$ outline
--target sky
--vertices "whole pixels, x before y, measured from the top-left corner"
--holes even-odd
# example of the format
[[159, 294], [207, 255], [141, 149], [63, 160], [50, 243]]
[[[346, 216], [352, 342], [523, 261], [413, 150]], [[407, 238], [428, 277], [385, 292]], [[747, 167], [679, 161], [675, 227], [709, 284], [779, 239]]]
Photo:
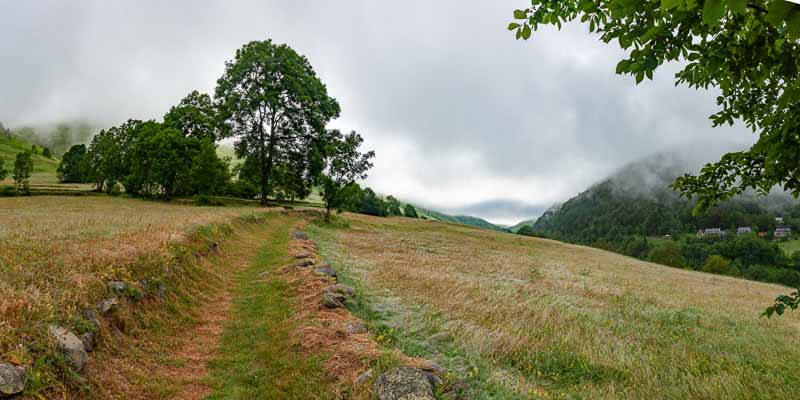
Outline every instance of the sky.
[[[699, 143], [725, 142], [743, 146], [755, 140], [754, 134], [741, 126], [713, 128], [708, 118], [716, 109], [714, 92], [673, 86], [678, 65], [667, 65], [658, 70], [654, 79], [637, 86], [632, 79], [613, 73], [623, 54], [615, 44], [604, 44], [584, 26], [572, 23], [562, 30], [542, 29], [529, 41], [518, 41], [506, 28], [514, 9], [528, 6], [528, 0], [413, 0], [393, 2], [343, 0], [332, 2], [293, 0], [221, 1], [38, 1], [32, 2], [0, 1], [0, 55], [0, 121], [9, 127], [37, 126], [68, 121], [87, 121], [98, 127], [114, 126], [130, 118], [157, 119], [193, 89], [211, 93], [227, 62], [245, 42], [268, 39], [289, 45], [308, 58], [331, 94], [342, 105], [342, 115], [330, 125], [347, 131], [356, 130], [365, 138], [365, 149], [376, 150], [377, 158], [366, 184], [382, 194], [449, 213], [474, 215], [507, 226], [534, 217], [554, 204], [566, 200], [630, 162], [670, 149], [697, 148]], [[709, 161], [720, 154], [709, 151]]]

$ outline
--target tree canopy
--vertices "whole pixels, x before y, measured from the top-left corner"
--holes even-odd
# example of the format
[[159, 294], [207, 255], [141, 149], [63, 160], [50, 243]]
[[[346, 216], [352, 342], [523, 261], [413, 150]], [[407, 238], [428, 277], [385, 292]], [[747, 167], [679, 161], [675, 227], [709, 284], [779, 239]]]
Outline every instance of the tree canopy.
[[331, 210], [335, 208], [340, 209], [352, 199], [347, 195], [354, 192], [344, 189], [349, 186], [354, 185], [358, 179], [366, 179], [366, 173], [373, 165], [371, 160], [376, 154], [372, 151], [361, 154], [358, 150], [364, 139], [354, 131], [344, 136], [339, 130], [330, 130], [327, 134], [327, 150], [325, 154], [326, 165], [321, 179], [323, 191], [322, 196], [326, 204], [326, 220], [330, 219]]
[[286, 45], [275, 45], [271, 40], [250, 42], [236, 52], [234, 60], [227, 62], [223, 76], [218, 80], [215, 94], [226, 129], [226, 135], [237, 137], [236, 150], [239, 158], [250, 158], [256, 163], [260, 178], [261, 203], [266, 205], [267, 197], [273, 190], [273, 174], [277, 165], [283, 161], [300, 159], [309, 154], [314, 138], [323, 135], [326, 123], [339, 115], [340, 109], [338, 102], [327, 94], [327, 89], [317, 76], [308, 60]]

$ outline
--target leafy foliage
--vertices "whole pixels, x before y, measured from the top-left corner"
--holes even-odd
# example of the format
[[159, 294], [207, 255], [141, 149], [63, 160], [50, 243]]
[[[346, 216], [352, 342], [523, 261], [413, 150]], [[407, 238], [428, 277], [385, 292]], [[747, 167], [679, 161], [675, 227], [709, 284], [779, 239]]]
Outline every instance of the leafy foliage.
[[225, 124], [225, 135], [237, 137], [236, 148], [238, 157], [253, 159], [258, 166], [261, 200], [264, 205], [273, 188], [273, 174], [278, 163], [287, 159], [296, 160], [299, 155], [307, 155], [316, 137], [324, 133], [325, 123], [339, 115], [340, 109], [336, 100], [328, 96], [326, 87], [318, 78], [308, 60], [286, 45], [276, 45], [269, 41], [250, 42], [237, 52], [233, 61], [227, 62], [224, 75], [218, 80], [215, 94], [221, 114], [220, 118]]
[[90, 182], [85, 160], [87, 153], [87, 149], [84, 144], [72, 146], [63, 156], [61, 161], [57, 169], [58, 181], [64, 183], [79, 183]]
[[373, 165], [371, 160], [376, 154], [372, 151], [361, 154], [358, 149], [363, 142], [363, 138], [355, 132], [343, 136], [339, 130], [330, 130], [326, 136], [326, 149], [325, 156], [326, 164], [324, 172], [321, 177], [321, 181], [323, 190], [322, 195], [326, 205], [326, 220], [330, 219], [331, 210], [336, 208], [341, 210], [344, 205], [352, 202], [353, 191], [344, 189], [355, 184], [357, 180], [366, 178], [366, 173]]
[[7, 177], [8, 171], [9, 170], [6, 170], [4, 165], [5, 161], [1, 158], [0, 159], [0, 181], [2, 181]]
[[14, 165], [13, 177], [18, 191], [23, 191], [28, 192], [30, 187], [30, 179], [34, 166], [32, 158], [32, 151], [26, 151], [17, 154]]
[[527, 39], [542, 24], [561, 25], [566, 22], [578, 19], [589, 26], [589, 31], [599, 33], [601, 40], [607, 43], [616, 41], [628, 54], [617, 66], [617, 73], [633, 76], [638, 83], [647, 78], [652, 79], [655, 71], [665, 62], [682, 62], [686, 64], [676, 76], [676, 83], [698, 88], [717, 87], [722, 93], [716, 100], [720, 110], [711, 117], [714, 125], [732, 124], [739, 119], [759, 134], [759, 139], [749, 150], [726, 154], [718, 162], [709, 164], [696, 176], [687, 174], [676, 181], [674, 187], [686, 196], [698, 196], [698, 209], [704, 209], [719, 201], [728, 199], [750, 188], [766, 193], [778, 184], [796, 196], [800, 195], [800, 179], [796, 167], [800, 159], [800, 141], [796, 138], [800, 125], [800, 82], [797, 78], [800, 65], [800, 6], [783, 0], [671, 0], [649, 1], [611, 0], [531, 0], [531, 8], [514, 11], [515, 21], [508, 26], [518, 38]]

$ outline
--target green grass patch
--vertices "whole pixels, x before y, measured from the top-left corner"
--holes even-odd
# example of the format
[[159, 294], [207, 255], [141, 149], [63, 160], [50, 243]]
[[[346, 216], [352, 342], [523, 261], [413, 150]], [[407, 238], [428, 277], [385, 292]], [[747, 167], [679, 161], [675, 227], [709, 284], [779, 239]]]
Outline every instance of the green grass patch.
[[291, 320], [293, 305], [293, 290], [284, 279], [275, 278], [265, 282], [258, 277], [261, 272], [274, 269], [288, 262], [287, 248], [289, 226], [282, 225], [267, 238], [267, 243], [260, 249], [251, 266], [241, 273], [238, 279], [238, 288], [233, 311], [224, 332], [220, 348], [220, 356], [210, 363], [210, 383], [215, 392], [208, 399], [326, 399], [332, 391], [326, 390], [332, 383], [325, 375], [321, 357], [304, 357], [298, 353], [289, 335], [295, 325]]

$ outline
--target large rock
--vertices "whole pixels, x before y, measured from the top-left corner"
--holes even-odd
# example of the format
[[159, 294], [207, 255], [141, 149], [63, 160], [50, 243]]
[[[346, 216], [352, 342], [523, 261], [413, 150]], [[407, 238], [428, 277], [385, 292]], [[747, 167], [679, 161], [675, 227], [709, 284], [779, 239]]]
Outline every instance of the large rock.
[[20, 393], [24, 390], [26, 379], [26, 374], [24, 369], [8, 363], [0, 363], [0, 398], [14, 395]]
[[434, 400], [433, 386], [426, 373], [418, 369], [410, 367], [399, 367], [383, 373], [375, 382], [373, 386], [373, 395], [379, 400]]
[[113, 281], [108, 283], [108, 287], [112, 292], [117, 293], [125, 293], [130, 287], [126, 282], [118, 281]]
[[87, 308], [88, 309], [82, 309], [80, 313], [83, 318], [94, 325], [96, 330], [101, 328], [101, 324], [100, 319], [95, 311]]
[[294, 265], [297, 267], [303, 268], [311, 266], [315, 264], [315, 263], [313, 259], [302, 259], [297, 261]]
[[314, 269], [316, 273], [334, 278], [337, 278], [337, 273], [334, 269], [329, 266], [325, 265], [319, 267]]
[[323, 293], [323, 306], [330, 309], [340, 308], [344, 308], [344, 296], [336, 293]]
[[80, 338], [70, 331], [65, 328], [53, 325], [49, 326], [49, 333], [55, 340], [58, 345], [63, 351], [67, 361], [72, 368], [77, 371], [81, 371], [88, 361], [88, 354], [83, 343]]
[[292, 233], [292, 237], [297, 240], [308, 240], [309, 238], [307, 234], [305, 232], [301, 231], [296, 231]]
[[110, 313], [120, 305], [119, 300], [115, 297], [111, 297], [113, 298], [103, 300], [97, 304], [98, 311], [103, 315], [106, 315]]
[[96, 342], [96, 333], [92, 332], [86, 332], [80, 336], [80, 340], [84, 345], [85, 350], [88, 352], [93, 352], [95, 348]]
[[355, 295], [355, 291], [352, 287], [342, 284], [336, 284], [326, 288], [325, 291], [329, 293], [337, 293], [342, 295], [347, 298], [351, 298]]

